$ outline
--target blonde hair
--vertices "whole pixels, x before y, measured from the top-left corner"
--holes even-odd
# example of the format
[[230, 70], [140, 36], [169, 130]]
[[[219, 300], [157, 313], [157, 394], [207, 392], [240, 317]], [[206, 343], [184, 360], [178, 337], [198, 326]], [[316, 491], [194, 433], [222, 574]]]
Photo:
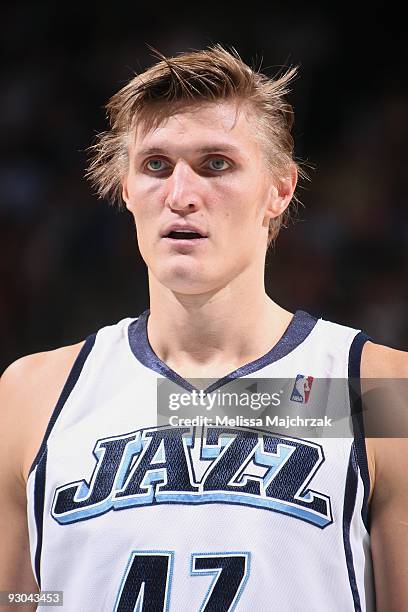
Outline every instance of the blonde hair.
[[[128, 168], [128, 135], [141, 124], [151, 126], [163, 120], [163, 110], [167, 117], [174, 106], [223, 100], [235, 100], [245, 102], [253, 114], [255, 121], [255, 136], [263, 147], [267, 164], [277, 180], [287, 175], [288, 170], [294, 163], [300, 176], [307, 179], [307, 174], [293, 158], [294, 141], [291, 134], [294, 118], [292, 106], [284, 99], [289, 90], [288, 85], [297, 72], [297, 67], [290, 68], [282, 75], [272, 79], [245, 64], [235, 49], [229, 51], [217, 44], [204, 50], [184, 53], [168, 58], [154, 50], [159, 61], [141, 74], [136, 76], [110, 99], [106, 107], [110, 129], [99, 134], [94, 145], [90, 147], [90, 163], [86, 174], [100, 197], [122, 204], [121, 191], [121, 180]], [[281, 227], [286, 225], [292, 215], [288, 207], [279, 217], [270, 220], [268, 235], [268, 247], [276, 238]], [[294, 196], [291, 203], [292, 208], [300, 201]]]

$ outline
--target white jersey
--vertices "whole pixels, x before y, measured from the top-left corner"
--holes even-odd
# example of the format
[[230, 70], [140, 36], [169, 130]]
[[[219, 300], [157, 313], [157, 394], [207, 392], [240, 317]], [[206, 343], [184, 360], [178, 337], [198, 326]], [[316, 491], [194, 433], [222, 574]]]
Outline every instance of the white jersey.
[[[290, 611], [339, 612], [374, 610], [367, 502], [370, 484], [361, 419], [357, 418], [352, 436], [304, 438], [252, 427], [224, 427], [203, 424], [170, 428], [157, 423], [157, 382], [167, 378], [184, 394], [195, 389], [154, 354], [147, 338], [148, 310], [136, 319], [127, 318], [88, 337], [72, 369], [51, 418], [41, 446], [31, 468], [27, 484], [30, 545], [33, 570], [41, 590], [62, 590], [66, 612], [162, 612]], [[213, 383], [206, 391], [220, 391], [239, 377], [291, 379], [292, 406], [311, 403], [316, 379], [343, 379], [359, 375], [361, 350], [367, 338], [362, 332], [316, 318], [298, 310], [281, 339], [267, 354]], [[343, 398], [345, 412], [352, 411], [349, 394]]]

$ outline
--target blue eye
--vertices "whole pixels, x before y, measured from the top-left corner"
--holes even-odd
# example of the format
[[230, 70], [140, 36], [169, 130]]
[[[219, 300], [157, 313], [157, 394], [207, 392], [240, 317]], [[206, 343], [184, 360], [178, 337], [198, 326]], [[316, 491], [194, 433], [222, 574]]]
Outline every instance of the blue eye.
[[221, 158], [215, 158], [210, 160], [210, 165], [212, 170], [216, 170], [218, 171], [226, 169], [229, 165], [227, 161]]
[[146, 167], [150, 170], [154, 172], [156, 172], [164, 169], [164, 164], [163, 160], [159, 159], [155, 158], [157, 159], [152, 159], [147, 162]]

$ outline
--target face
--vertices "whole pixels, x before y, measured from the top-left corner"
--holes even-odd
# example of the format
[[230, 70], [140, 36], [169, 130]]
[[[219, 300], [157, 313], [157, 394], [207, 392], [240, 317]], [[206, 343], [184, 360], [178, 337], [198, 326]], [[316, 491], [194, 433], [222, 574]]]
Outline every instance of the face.
[[[261, 266], [263, 272], [269, 221], [271, 217], [278, 216], [289, 203], [296, 181], [291, 179], [283, 189], [275, 184], [267, 168], [262, 148], [254, 136], [251, 118], [233, 102], [212, 102], [194, 106], [174, 113], [155, 128], [146, 133], [139, 129], [129, 149], [129, 169], [123, 180], [123, 197], [135, 220], [140, 252], [149, 270], [149, 275], [172, 291], [187, 294], [207, 293], [225, 286], [251, 266]], [[190, 231], [183, 237], [182, 229]]]

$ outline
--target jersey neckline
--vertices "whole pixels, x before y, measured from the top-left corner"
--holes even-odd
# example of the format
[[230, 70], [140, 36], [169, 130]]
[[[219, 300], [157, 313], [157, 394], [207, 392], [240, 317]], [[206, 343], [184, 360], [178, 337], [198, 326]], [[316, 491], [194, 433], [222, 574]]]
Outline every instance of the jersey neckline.
[[[217, 380], [205, 389], [205, 393], [209, 393], [237, 378], [243, 377], [279, 360], [285, 357], [305, 341], [317, 323], [317, 319], [303, 310], [296, 310], [288, 326], [279, 340], [266, 354], [240, 367]], [[136, 320], [132, 321], [128, 328], [128, 338], [130, 347], [133, 354], [143, 365], [176, 383], [190, 392], [198, 389], [171, 368], [156, 355], [149, 342], [147, 331], [147, 323], [150, 313], [150, 309], [146, 309]]]

